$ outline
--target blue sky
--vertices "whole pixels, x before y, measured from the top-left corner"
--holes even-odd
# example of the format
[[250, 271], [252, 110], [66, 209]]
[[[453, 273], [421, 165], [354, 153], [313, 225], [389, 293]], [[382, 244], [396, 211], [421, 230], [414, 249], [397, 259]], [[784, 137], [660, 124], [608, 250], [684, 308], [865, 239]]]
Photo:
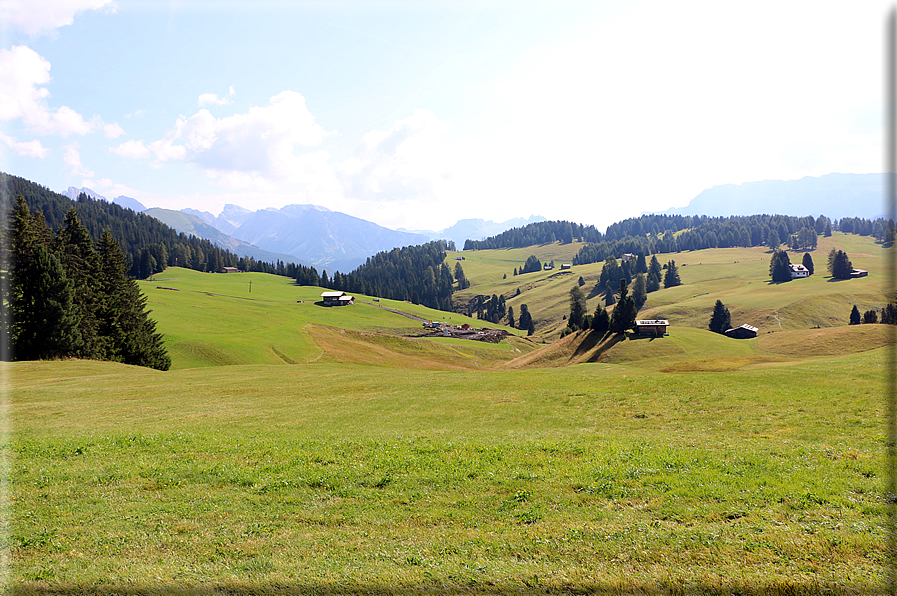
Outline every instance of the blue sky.
[[793, 179], [835, 172], [881, 172], [882, 48], [886, 3], [755, 3], [727, 6], [717, 2], [336, 1], [244, 2], [63, 0], [40, 3], [6, 0], [0, 4], [0, 76], [9, 83], [0, 88], [0, 168], [58, 191], [85, 185], [109, 198], [124, 194], [151, 206], [219, 211], [227, 202], [254, 209], [309, 202], [396, 228], [441, 229], [466, 216], [502, 220], [534, 214], [604, 226], [626, 217], [682, 205], [711, 185], [770, 179]]

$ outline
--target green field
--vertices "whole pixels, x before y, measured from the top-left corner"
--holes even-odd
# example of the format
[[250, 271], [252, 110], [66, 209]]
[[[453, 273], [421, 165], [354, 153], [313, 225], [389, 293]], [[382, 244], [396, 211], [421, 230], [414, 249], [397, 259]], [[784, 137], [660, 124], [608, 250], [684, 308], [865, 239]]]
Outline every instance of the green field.
[[[334, 309], [314, 304], [322, 291], [265, 274], [204, 274], [174, 268], [141, 285], [173, 358], [168, 373], [97, 361], [27, 362], [4, 365], [7, 419], [6, 461], [12, 482], [8, 497], [9, 592], [26, 594], [329, 594], [358, 593], [860, 594], [881, 592], [888, 558], [883, 503], [883, 382], [894, 327], [877, 325], [846, 326], [850, 304], [882, 305], [883, 250], [865, 239], [836, 235], [856, 265], [874, 272], [866, 279], [830, 283], [823, 275], [827, 248], [816, 250], [817, 276], [785, 284], [767, 284], [768, 253], [725, 249], [675, 255], [685, 286], [652, 294], [645, 311], [670, 316], [669, 338], [612, 340], [578, 333], [548, 344], [567, 309], [566, 294], [579, 275], [597, 277], [601, 265], [513, 277], [512, 270], [536, 251], [551, 251], [557, 265], [578, 249], [556, 244], [517, 251], [463, 253], [472, 294], [516, 290], [542, 317], [536, 343], [517, 337], [497, 344], [409, 337], [422, 331], [420, 323], [381, 307], [459, 324], [471, 319], [404, 303], [359, 296], [356, 305]], [[713, 303], [719, 296], [731, 308], [734, 320], [777, 312], [777, 324], [763, 324], [756, 340], [734, 341], [704, 330]]]
[[[657, 256], [663, 265], [671, 259], [676, 261], [684, 285], [651, 293], [639, 316], [643, 318], [668, 318], [675, 325], [706, 329], [716, 299], [722, 300], [730, 310], [734, 325], [748, 323], [761, 329], [761, 333], [780, 330], [847, 325], [850, 308], [856, 303], [861, 311], [882, 307], [884, 303], [886, 261], [888, 252], [870, 238], [836, 232], [831, 238], [819, 237], [819, 246], [811, 252], [817, 274], [808, 278], [777, 284], [770, 283], [769, 270], [770, 252], [763, 247], [712, 249]], [[473, 285], [457, 295], [464, 301], [478, 294], [504, 294], [517, 313], [520, 303], [526, 303], [533, 315], [539, 337], [548, 340], [557, 339], [565, 324], [561, 319], [569, 310], [565, 295], [581, 276], [585, 280], [584, 291], [588, 296], [600, 276], [603, 262], [573, 267], [569, 272], [549, 271], [513, 276], [513, 269], [533, 253], [543, 261], [569, 262], [579, 249], [579, 243], [568, 245], [555, 244], [510, 250], [469, 251], [462, 253], [449, 253], [446, 262], [453, 268], [456, 255], [464, 254], [463, 268]], [[826, 271], [827, 256], [832, 247], [847, 251], [855, 267], [868, 270], [869, 277], [844, 281], [832, 280]], [[604, 300], [598, 295], [588, 298], [590, 313]], [[791, 262], [800, 263], [805, 251], [789, 251]], [[522, 293], [515, 297], [518, 286]]]

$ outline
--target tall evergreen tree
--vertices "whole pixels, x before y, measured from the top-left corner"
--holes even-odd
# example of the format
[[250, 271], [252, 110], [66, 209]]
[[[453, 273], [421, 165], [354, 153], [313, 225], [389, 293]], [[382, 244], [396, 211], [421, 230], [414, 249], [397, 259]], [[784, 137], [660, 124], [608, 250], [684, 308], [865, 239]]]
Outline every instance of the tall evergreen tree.
[[620, 281], [620, 297], [611, 314], [610, 323], [610, 331], [614, 333], [623, 333], [625, 330], [634, 328], [637, 311], [633, 300], [628, 294], [628, 289], [625, 279]]
[[637, 274], [632, 287], [632, 298], [637, 310], [640, 310], [647, 300], [647, 288], [646, 275], [642, 273]]
[[858, 309], [856, 305], [854, 305], [850, 313], [849, 320], [849, 325], [856, 325], [860, 324], [861, 320], [861, 316]]
[[720, 300], [717, 300], [714, 307], [712, 315], [709, 322], [709, 328], [712, 332], [722, 334], [727, 330], [731, 328], [731, 319], [730, 312]]
[[96, 274], [99, 268], [99, 260], [88, 230], [81, 222], [76, 210], [71, 206], [55, 238], [56, 251], [66, 275], [72, 286], [75, 309], [82, 341], [80, 351], [76, 356], [87, 359], [104, 359], [99, 342], [99, 324], [97, 312], [99, 308], [99, 294]]
[[583, 328], [583, 319], [587, 313], [586, 297], [578, 285], [572, 287], [569, 293], [570, 312], [567, 322], [567, 326], [575, 331]]
[[592, 329], [600, 333], [604, 333], [609, 330], [610, 322], [610, 318], [605, 308], [600, 304], [596, 309], [592, 319]]
[[46, 247], [38, 245], [33, 251], [34, 262], [26, 275], [20, 275], [15, 278], [15, 286], [13, 307], [14, 327], [14, 353], [17, 360], [35, 360], [77, 356], [81, 352], [83, 344], [79, 329], [77, 311], [74, 307], [74, 291], [59, 260]]
[[786, 251], [780, 250], [775, 250], [771, 258], [769, 270], [772, 281], [777, 282], [784, 282], [791, 281], [791, 276], [790, 259]]
[[520, 313], [518, 321], [518, 328], [522, 330], [528, 330], [532, 323], [532, 318], [527, 305], [525, 304], [520, 304]]
[[605, 306], [610, 306], [616, 304], [615, 290], [612, 284], [612, 282], [608, 281], [604, 290], [605, 296]]
[[98, 279], [102, 297], [100, 313], [101, 331], [107, 359], [166, 371], [170, 368], [171, 360], [164, 347], [161, 335], [156, 332], [154, 321], [149, 318], [150, 311], [146, 310], [146, 297], [142, 295], [136, 282], [127, 276], [127, 265], [124, 254], [109, 232], [105, 231], [98, 245], [100, 264]]
[[674, 260], [670, 260], [667, 265], [667, 269], [664, 278], [664, 287], [666, 288], [675, 287], [683, 284], [682, 283]]
[[650, 293], [659, 290], [662, 277], [662, 268], [655, 254], [652, 256], [648, 270], [646, 285], [646, 291]]
[[833, 278], [838, 279], [850, 279], [853, 269], [852, 263], [845, 252], [839, 250], [835, 253], [830, 270]]
[[810, 275], [813, 275], [814, 271], [814, 265], [812, 257], [809, 253], [805, 253], [802, 259], [802, 263], [804, 267], [808, 270]]
[[514, 313], [513, 306], [509, 306], [508, 308], [508, 312], [507, 316], [508, 320], [508, 326], [514, 328], [515, 326], [515, 318]]

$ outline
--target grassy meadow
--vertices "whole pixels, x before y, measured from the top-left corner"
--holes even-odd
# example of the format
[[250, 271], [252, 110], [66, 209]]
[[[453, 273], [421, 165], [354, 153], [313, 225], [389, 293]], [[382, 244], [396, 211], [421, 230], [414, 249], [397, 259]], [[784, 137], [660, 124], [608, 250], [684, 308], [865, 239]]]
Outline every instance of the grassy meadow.
[[[850, 310], [855, 303], [861, 311], [884, 306], [886, 251], [871, 238], [836, 232], [829, 238], [820, 237], [818, 247], [810, 253], [817, 272], [811, 277], [784, 283], [771, 283], [769, 273], [770, 252], [765, 247], [710, 249], [657, 256], [660, 263], [676, 260], [683, 286], [651, 292], [639, 316], [643, 318], [667, 318], [675, 325], [706, 329], [715, 300], [722, 300], [730, 310], [734, 325], [746, 323], [759, 327], [761, 332], [847, 325]], [[456, 255], [464, 254], [463, 268], [473, 285], [458, 296], [465, 300], [478, 294], [504, 294], [517, 313], [520, 303], [526, 303], [534, 317], [539, 338], [551, 341], [558, 338], [565, 324], [561, 319], [569, 310], [566, 295], [581, 276], [584, 280], [589, 312], [604, 301], [593, 289], [600, 276], [604, 262], [578, 266], [563, 272], [558, 269], [561, 262], [569, 262], [579, 249], [578, 242], [568, 245], [555, 244], [510, 250], [469, 251], [449, 254], [446, 262], [453, 268]], [[826, 271], [827, 255], [832, 248], [846, 251], [855, 267], [870, 271], [869, 277], [842, 281], [831, 279]], [[555, 270], [513, 276], [513, 268], [520, 265], [532, 253], [544, 262], [555, 261]], [[788, 251], [792, 263], [800, 263], [805, 251]], [[514, 296], [519, 286], [522, 294]]]
[[[473, 284], [468, 295], [523, 292], [508, 303], [528, 302], [541, 328], [534, 341], [520, 336], [494, 344], [444, 338], [416, 338], [422, 325], [387, 308], [434, 320], [471, 321], [467, 317], [360, 295], [352, 307], [326, 308], [315, 304], [322, 289], [296, 287], [283, 278], [261, 274], [215, 275], [172, 268], [141, 285], [173, 359], [172, 371], [163, 372], [111, 363], [75, 361], [4, 363], [9, 508], [7, 590], [11, 594], [412, 594], [422, 593], [793, 594], [862, 594], [882, 592], [888, 558], [883, 504], [884, 386], [893, 328], [877, 325], [846, 326], [850, 306], [881, 307], [884, 251], [867, 239], [837, 234], [814, 252], [817, 275], [785, 284], [768, 283], [768, 254], [759, 249], [719, 249], [674, 255], [685, 286], [650, 294], [644, 316], [668, 316], [673, 324], [669, 338], [616, 340], [577, 333], [551, 343], [567, 307], [567, 291], [581, 274], [591, 289], [602, 264], [513, 277], [528, 255], [567, 263], [579, 247], [555, 244], [516, 251], [467, 251], [462, 265]], [[735, 323], [749, 322], [762, 328], [756, 340], [733, 340], [705, 331], [716, 298], [729, 305]], [[827, 243], [839, 243], [870, 278], [831, 283], [824, 274]]]

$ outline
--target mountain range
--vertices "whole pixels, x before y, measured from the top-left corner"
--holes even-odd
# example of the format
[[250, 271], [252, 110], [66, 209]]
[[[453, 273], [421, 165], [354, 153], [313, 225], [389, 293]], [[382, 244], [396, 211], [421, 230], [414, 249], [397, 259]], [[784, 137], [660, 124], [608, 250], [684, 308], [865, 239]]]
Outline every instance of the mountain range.
[[77, 188], [71, 186], [62, 194], [72, 200], [77, 200], [77, 198], [82, 192], [93, 199], [104, 200], [117, 204], [124, 208], [130, 209], [138, 213], [145, 211], [147, 208], [141, 203], [135, 199], [122, 195], [110, 200], [87, 187]]
[[821, 214], [831, 218], [854, 217], [873, 219], [886, 216], [884, 201], [884, 175], [879, 173], [867, 174], [849, 174], [833, 173], [817, 177], [808, 176], [797, 180], [769, 180], [739, 184], [730, 184], [715, 186], [700, 193], [684, 207], [666, 210], [664, 214], [720, 216], [749, 215], [764, 213], [800, 216]]

